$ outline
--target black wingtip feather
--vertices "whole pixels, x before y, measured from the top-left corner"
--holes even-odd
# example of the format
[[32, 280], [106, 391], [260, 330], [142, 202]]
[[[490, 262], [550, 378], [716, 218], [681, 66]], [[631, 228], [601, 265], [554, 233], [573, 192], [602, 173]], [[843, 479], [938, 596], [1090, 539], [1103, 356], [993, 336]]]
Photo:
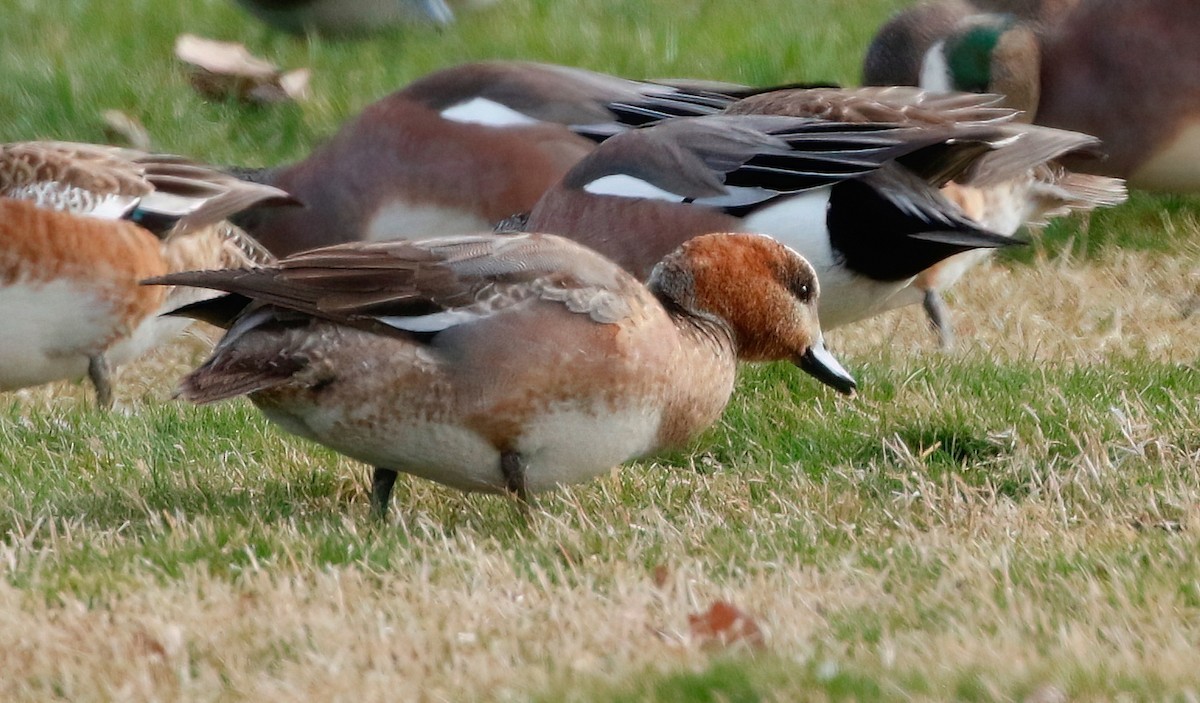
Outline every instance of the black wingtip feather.
[[165, 315], [186, 317], [227, 329], [231, 326], [236, 318], [241, 315], [253, 301], [249, 298], [239, 294], [231, 293], [187, 304], [163, 313]]

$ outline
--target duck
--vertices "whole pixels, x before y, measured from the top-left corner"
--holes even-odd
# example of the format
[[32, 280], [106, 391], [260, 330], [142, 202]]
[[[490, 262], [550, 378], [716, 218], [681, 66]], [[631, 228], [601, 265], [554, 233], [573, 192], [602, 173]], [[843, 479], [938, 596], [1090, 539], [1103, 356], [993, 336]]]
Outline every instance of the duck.
[[[868, 86], [919, 85], [923, 61], [930, 47], [956, 31], [960, 24], [977, 15], [1005, 16], [1009, 22], [1021, 22], [1024, 29], [1011, 35], [1007, 40], [1012, 45], [1017, 46], [1033, 40], [1032, 33], [1054, 25], [1070, 12], [1081, 0], [927, 0], [915, 4], [896, 13], [876, 32], [865, 54], [862, 74], [863, 84]], [[1004, 92], [998, 90], [982, 91], [977, 92]]]
[[[230, 169], [234, 175], [281, 188], [305, 205], [300, 208], [257, 208], [236, 218], [236, 222], [277, 256], [341, 242], [420, 238], [429, 232], [460, 234], [484, 231], [513, 214], [530, 211], [538, 198], [607, 135], [661, 116], [642, 117], [642, 109], [674, 94], [680, 97], [660, 108], [699, 115], [717, 112], [733, 99], [690, 82], [685, 90], [666, 84], [630, 80], [567, 66], [521, 61], [484, 61], [457, 65], [429, 74], [368, 106], [301, 161], [280, 167]], [[729, 91], [739, 86], [720, 84]]]
[[644, 284], [610, 260], [571, 240], [543, 233], [489, 234], [344, 244], [298, 253], [254, 269], [167, 274], [146, 283], [206, 287], [226, 295], [175, 311], [228, 329], [208, 360], [181, 381], [179, 395], [198, 404], [245, 395], [278, 426], [374, 467], [371, 506], [384, 515], [398, 471], [467, 491], [511, 494], [524, 501], [527, 494], [583, 482], [629, 459], [684, 445], [717, 419], [731, 395], [738, 361], [787, 360], [842, 393], [854, 393], [856, 382], [826, 349], [816, 312], [820, 288], [814, 270], [802, 256], [768, 237], [724, 232], [692, 239], [665, 255]]
[[444, 0], [237, 0], [238, 4], [261, 21], [278, 30], [293, 34], [311, 33], [334, 36], [360, 35], [404, 24], [426, 24], [438, 27], [447, 27], [455, 21], [454, 12]]
[[[1127, 200], [1127, 189], [1122, 179], [1071, 172], [1058, 161], [1080, 153], [1092, 153], [1099, 148], [1096, 139], [1080, 133], [1039, 134], [1038, 138], [1045, 146], [1024, 171], [1015, 168], [1004, 178], [982, 178], [970, 172], [941, 186], [940, 193], [972, 221], [993, 233], [1016, 238], [1022, 227], [1043, 227], [1055, 218], [1117, 205]], [[725, 108], [724, 114], [758, 114], [811, 117], [844, 122], [879, 122], [916, 127], [942, 128], [952, 125], [1020, 123], [1022, 112], [1006, 105], [1003, 96], [957, 92], [939, 92], [897, 86], [850, 89], [798, 89], [774, 90], [746, 97]], [[889, 299], [888, 309], [921, 303], [944, 351], [952, 350], [956, 344], [953, 321], [942, 295], [968, 271], [994, 254], [995, 248], [979, 248], [951, 255], [927, 268]], [[1043, 132], [1035, 128], [1017, 128], [1017, 133]]]
[[648, 275], [654, 261], [690, 237], [713, 231], [751, 231], [770, 235], [803, 254], [816, 269], [824, 290], [820, 312], [822, 328], [832, 329], [891, 309], [889, 300], [924, 270], [957, 253], [1013, 245], [1018, 240], [986, 229], [938, 191], [952, 179], [978, 185], [1007, 180], [1064, 151], [1096, 145], [1090, 136], [1006, 122], [949, 122], [940, 125], [851, 122], [757, 114], [724, 114], [671, 120], [619, 134], [602, 143], [541, 198], [528, 217], [526, 229], [561, 234], [598, 250], [640, 277]]
[[1158, 0], [1150, 4], [1092, 0], [1073, 3], [1051, 21], [1032, 22], [1010, 14], [986, 13], [963, 17], [942, 32], [921, 56], [922, 67], [915, 79], [906, 82], [930, 88], [1009, 93], [1011, 106], [1025, 111], [1034, 123], [1091, 134], [1102, 140], [1103, 153], [1066, 158], [1064, 165], [1076, 171], [1125, 179], [1131, 187], [1164, 192], [1200, 192], [1200, 167], [1195, 157], [1200, 144], [1200, 50], [1193, 39], [1200, 30], [1200, 14], [1189, 0]]
[[177, 156], [83, 143], [38, 141], [0, 144], [0, 312], [7, 324], [0, 341], [0, 392], [88, 376], [101, 407], [113, 407], [111, 368], [129, 361], [180, 332], [187, 322], [157, 317], [162, 310], [191, 302], [203, 293], [197, 290], [141, 287], [139, 280], [173, 271], [213, 267], [226, 268], [270, 259], [269, 254], [225, 219], [242, 208], [266, 202], [289, 203], [287, 194], [275, 188], [240, 181], [214, 169]]

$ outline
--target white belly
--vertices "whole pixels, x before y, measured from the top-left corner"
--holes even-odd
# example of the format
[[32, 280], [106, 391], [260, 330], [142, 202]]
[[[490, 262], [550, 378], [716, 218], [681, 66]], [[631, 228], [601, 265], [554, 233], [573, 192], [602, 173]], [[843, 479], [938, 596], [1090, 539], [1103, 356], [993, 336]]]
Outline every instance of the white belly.
[[829, 330], [870, 317], [890, 309], [890, 300], [900, 291], [909, 285], [912, 279], [893, 282], [883, 282], [849, 273], [843, 266], [819, 272], [818, 277], [821, 289], [818, 306], [820, 325], [823, 330]]
[[[393, 415], [356, 408], [354, 418], [338, 408], [298, 408], [293, 404], [286, 414], [265, 406], [263, 412], [286, 429], [371, 465], [395, 469], [467, 491], [502, 492], [505, 485], [500, 470], [500, 451], [475, 431], [457, 424], [424, 421], [406, 417], [401, 408]], [[565, 407], [552, 408], [527, 424], [513, 445], [524, 461], [527, 490], [537, 492], [589, 480], [623, 462], [654, 449], [662, 413], [655, 407], [633, 405], [621, 410], [580, 407], [577, 402]]]
[[0, 390], [11, 390], [60, 380], [81, 378], [86, 374], [90, 356], [102, 354], [113, 367], [133, 360], [163, 341], [176, 335], [192, 322], [184, 318], [168, 318], [152, 315], [141, 321], [130, 331], [118, 317], [118, 310], [94, 288], [68, 280], [60, 279], [46, 282], [23, 280], [0, 288]]
[[102, 352], [106, 341], [117, 332], [119, 323], [111, 305], [97, 298], [92, 291], [68, 281], [57, 280], [43, 283], [23, 281], [0, 287], [0, 362], [0, 390], [10, 390], [57, 380], [80, 378], [86, 373], [89, 355]]

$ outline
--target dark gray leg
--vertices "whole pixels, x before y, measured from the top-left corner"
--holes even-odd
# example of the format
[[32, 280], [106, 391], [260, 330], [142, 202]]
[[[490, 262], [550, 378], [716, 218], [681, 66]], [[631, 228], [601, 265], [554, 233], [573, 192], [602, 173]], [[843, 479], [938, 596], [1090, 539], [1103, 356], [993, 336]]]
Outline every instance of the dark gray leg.
[[529, 510], [524, 461], [519, 453], [510, 451], [501, 452], [500, 466], [505, 485], [506, 491], [518, 501], [522, 513], [527, 519]]
[[385, 518], [394, 484], [397, 478], [398, 472], [394, 470], [382, 467], [374, 467], [372, 489], [370, 501], [372, 513], [379, 518]]
[[102, 355], [89, 356], [88, 376], [96, 391], [99, 406], [106, 409], [111, 409], [113, 405], [113, 396], [110, 375], [110, 370], [106, 360]]
[[955, 337], [950, 313], [937, 290], [930, 289], [925, 291], [923, 305], [932, 327], [938, 335], [941, 348], [947, 352], [955, 347]]

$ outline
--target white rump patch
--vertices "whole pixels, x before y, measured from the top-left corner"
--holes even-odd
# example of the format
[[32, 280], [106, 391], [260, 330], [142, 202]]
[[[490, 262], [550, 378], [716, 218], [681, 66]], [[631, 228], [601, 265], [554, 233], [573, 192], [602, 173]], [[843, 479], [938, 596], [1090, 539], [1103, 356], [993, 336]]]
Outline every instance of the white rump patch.
[[469, 124], [476, 124], [494, 127], [507, 127], [539, 124], [541, 121], [519, 112], [502, 104], [480, 97], [476, 97], [468, 101], [456, 104], [443, 110], [439, 115], [444, 119], [455, 122]]
[[597, 195], [605, 195], [630, 198], [638, 198], [662, 200], [669, 202], [683, 202], [685, 198], [677, 194], [667, 191], [641, 179], [624, 174], [615, 174], [601, 177], [585, 185], [582, 190]]

